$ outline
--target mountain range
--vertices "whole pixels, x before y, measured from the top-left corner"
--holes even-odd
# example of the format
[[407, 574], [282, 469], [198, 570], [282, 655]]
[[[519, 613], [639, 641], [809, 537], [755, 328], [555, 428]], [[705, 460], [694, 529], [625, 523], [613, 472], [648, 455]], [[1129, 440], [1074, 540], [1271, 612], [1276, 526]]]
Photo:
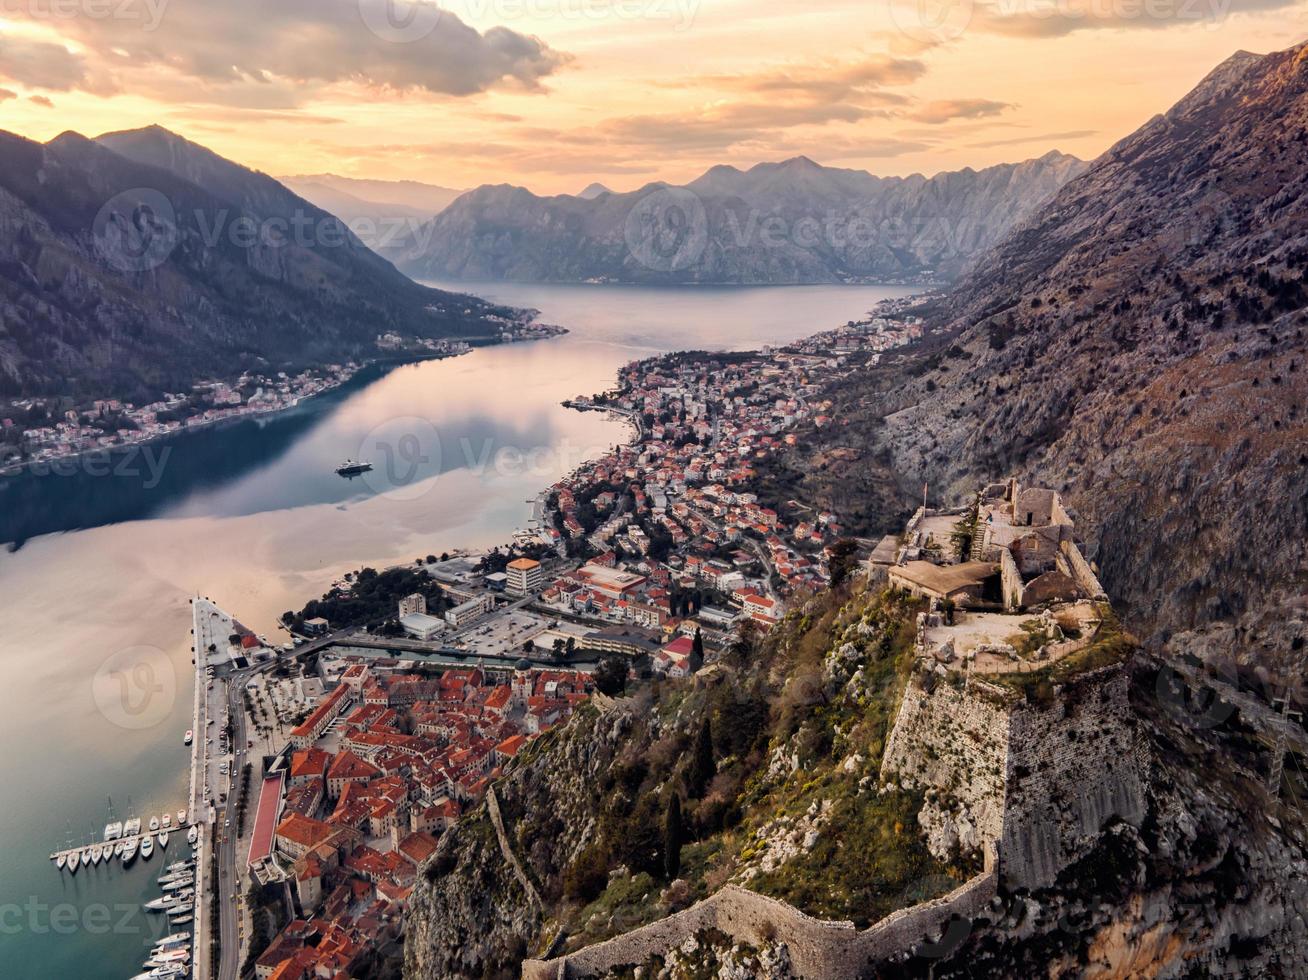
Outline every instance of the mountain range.
[[416, 234], [416, 242], [384, 250], [401, 269], [415, 278], [573, 282], [595, 280], [644, 283], [780, 284], [950, 278], [1086, 167], [1077, 158], [1053, 152], [1037, 159], [987, 168], [901, 178], [826, 167], [802, 157], [748, 169], [719, 165], [681, 188], [657, 182], [628, 193], [613, 193], [595, 184], [578, 196], [541, 197], [520, 186], [486, 185], [459, 197]]
[[266, 175], [239, 166], [162, 128], [153, 127], [91, 139], [69, 132], [43, 145], [6, 132], [0, 138], [0, 394], [89, 394], [139, 398], [164, 390], [182, 390], [199, 377], [232, 376], [248, 367], [291, 366], [368, 356], [377, 335], [391, 330], [422, 337], [494, 334], [496, 306], [417, 285], [369, 249], [338, 220]]

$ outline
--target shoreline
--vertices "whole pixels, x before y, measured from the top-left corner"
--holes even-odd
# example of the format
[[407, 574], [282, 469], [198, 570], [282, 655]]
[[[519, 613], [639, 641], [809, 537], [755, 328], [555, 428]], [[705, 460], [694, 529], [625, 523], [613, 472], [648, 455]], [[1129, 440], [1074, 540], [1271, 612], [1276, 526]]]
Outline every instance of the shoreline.
[[363, 363], [348, 375], [310, 394], [298, 397], [290, 404], [264, 409], [257, 408], [215, 418], [183, 422], [178, 428], [105, 446], [90, 447], [61, 455], [4, 464], [0, 464], [0, 480], [29, 474], [36, 478], [68, 475], [92, 459], [104, 459], [107, 465], [117, 455], [138, 453], [144, 449], [190, 433], [231, 424], [277, 418], [291, 413], [314, 400], [336, 393], [367, 371], [381, 368], [380, 377], [393, 370], [411, 365], [466, 356], [482, 348], [522, 343], [535, 343], [568, 334], [565, 328], [551, 327], [555, 332], [508, 342], [478, 343], [468, 341], [469, 349], [459, 352], [431, 352], [414, 357], [377, 359]]

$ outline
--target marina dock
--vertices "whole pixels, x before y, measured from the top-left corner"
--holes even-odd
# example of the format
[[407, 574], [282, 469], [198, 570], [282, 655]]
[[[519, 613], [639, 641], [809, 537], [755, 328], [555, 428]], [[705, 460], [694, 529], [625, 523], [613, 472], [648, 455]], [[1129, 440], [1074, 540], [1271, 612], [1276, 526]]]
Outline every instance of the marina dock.
[[[121, 865], [122, 861], [114, 852], [119, 844], [136, 845], [136, 857], [126, 867], [130, 867], [139, 860], [150, 862], [154, 856], [169, 856], [169, 849], [157, 846], [161, 830], [116, 838], [110, 841], [103, 841], [55, 851], [50, 854], [50, 860], [57, 863], [62, 856], [65, 864], [75, 853], [79, 858], [79, 868], [87, 864], [86, 857], [95, 846], [108, 851], [108, 858], [103, 856], [99, 862], [93, 862], [91, 866], [98, 866], [116, 861]], [[188, 823], [183, 827], [172, 826], [166, 831], [169, 835], [170, 846], [179, 839], [188, 849], [187, 832], [193, 824]], [[139, 845], [147, 838], [155, 839], [156, 849], [151, 858], [142, 858], [139, 852]]]

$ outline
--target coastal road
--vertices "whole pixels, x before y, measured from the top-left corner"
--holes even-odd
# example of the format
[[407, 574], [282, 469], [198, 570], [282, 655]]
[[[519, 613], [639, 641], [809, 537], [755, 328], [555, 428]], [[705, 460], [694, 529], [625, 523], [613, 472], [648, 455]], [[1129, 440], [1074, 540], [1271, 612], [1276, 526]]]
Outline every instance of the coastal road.
[[247, 734], [243, 695], [246, 685], [252, 677], [277, 665], [275, 658], [269, 662], [248, 667], [231, 674], [227, 679], [227, 707], [233, 730], [231, 744], [233, 759], [228, 779], [229, 789], [226, 802], [220, 809], [218, 823], [218, 851], [220, 906], [220, 965], [217, 980], [236, 980], [242, 957], [238, 903], [242, 898], [238, 861], [236, 801], [247, 756]]

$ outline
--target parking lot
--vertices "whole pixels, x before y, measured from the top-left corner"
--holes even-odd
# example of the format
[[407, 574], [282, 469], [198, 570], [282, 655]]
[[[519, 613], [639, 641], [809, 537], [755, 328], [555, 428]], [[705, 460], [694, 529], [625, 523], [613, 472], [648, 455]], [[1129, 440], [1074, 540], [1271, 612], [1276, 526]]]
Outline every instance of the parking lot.
[[513, 610], [492, 615], [479, 623], [461, 638], [460, 643], [473, 653], [485, 655], [506, 656], [521, 652], [527, 640], [535, 640], [549, 629], [551, 620], [525, 610]]

